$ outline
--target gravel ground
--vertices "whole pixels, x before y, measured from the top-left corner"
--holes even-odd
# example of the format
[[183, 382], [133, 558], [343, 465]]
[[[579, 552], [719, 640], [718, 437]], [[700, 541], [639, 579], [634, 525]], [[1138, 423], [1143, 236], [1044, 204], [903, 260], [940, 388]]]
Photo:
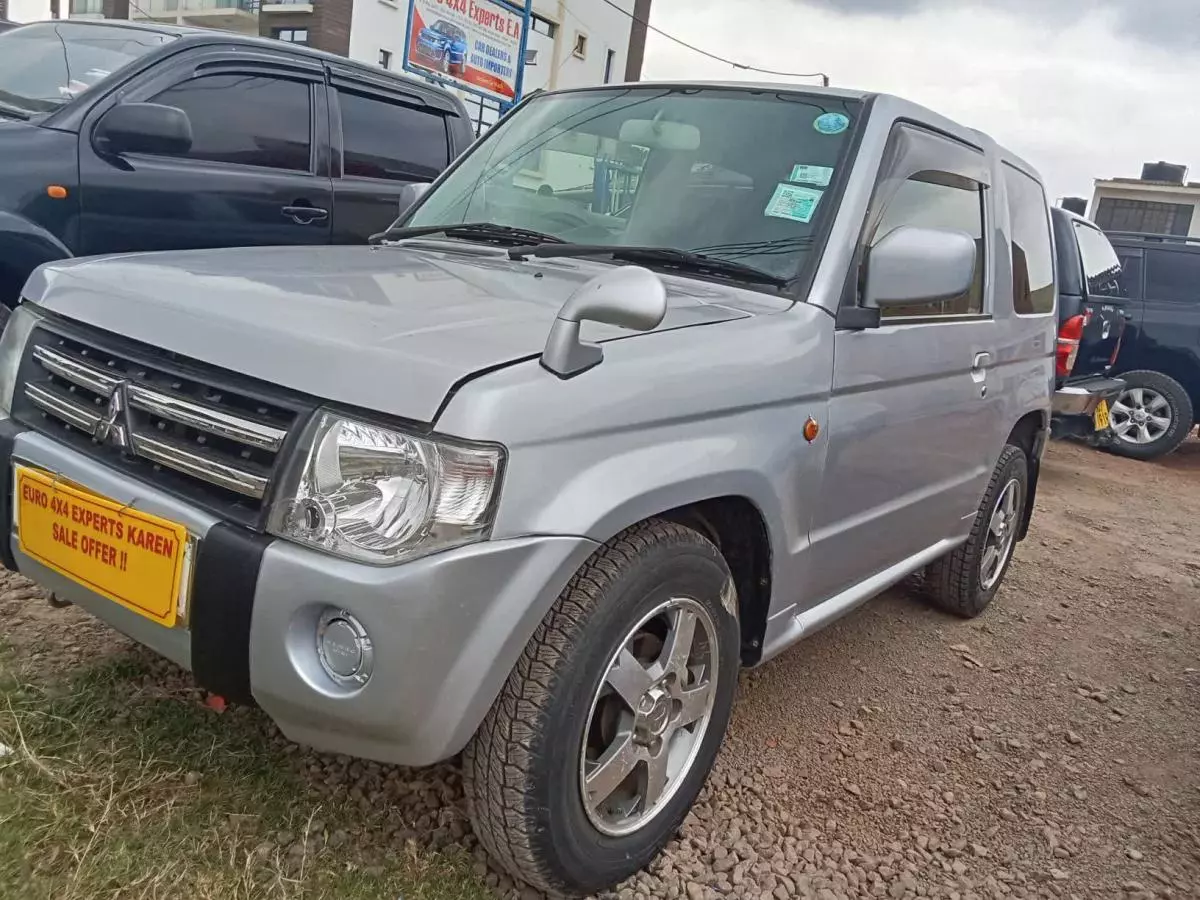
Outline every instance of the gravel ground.
[[[1194, 439], [1165, 461], [1138, 464], [1074, 445], [1054, 444], [1048, 455], [1033, 526], [994, 605], [978, 619], [967, 623], [932, 611], [903, 589], [892, 592], [744, 678], [733, 724], [711, 780], [675, 841], [652, 867], [609, 898], [809, 898], [1200, 897], [1200, 464], [1200, 442]], [[475, 857], [475, 873], [499, 896], [538, 897], [491, 870], [465, 824], [460, 781], [453, 765], [410, 771], [290, 749], [289, 757], [316, 797], [359, 806], [374, 825], [362, 835], [340, 831], [327, 838], [333, 846], [382, 834], [393, 848], [409, 843], [434, 851], [461, 846]], [[29, 602], [32, 589], [10, 574], [0, 597], [0, 634], [23, 649], [29, 670], [58, 671], [112, 654], [146, 654], [77, 612]], [[155, 662], [157, 691], [199, 699], [186, 674]], [[257, 712], [230, 718], [230, 727], [271, 728]], [[267, 835], [283, 849], [295, 835]]]

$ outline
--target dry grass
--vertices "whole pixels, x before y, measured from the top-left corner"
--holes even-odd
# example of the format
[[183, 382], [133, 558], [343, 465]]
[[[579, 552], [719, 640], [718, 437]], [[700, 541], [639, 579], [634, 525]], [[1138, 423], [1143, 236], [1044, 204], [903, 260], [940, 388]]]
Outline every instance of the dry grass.
[[317, 795], [298, 773], [294, 757], [257, 711], [233, 709], [221, 716], [172, 692], [154, 690], [153, 663], [139, 653], [125, 653], [63, 674], [23, 672], [13, 652], [0, 647], [0, 818], [0, 895], [8, 900], [95, 900], [179, 898], [194, 900], [290, 900], [294, 898], [472, 900], [486, 896], [462, 854], [434, 855], [408, 847], [394, 847], [382, 827], [373, 831], [343, 805]]

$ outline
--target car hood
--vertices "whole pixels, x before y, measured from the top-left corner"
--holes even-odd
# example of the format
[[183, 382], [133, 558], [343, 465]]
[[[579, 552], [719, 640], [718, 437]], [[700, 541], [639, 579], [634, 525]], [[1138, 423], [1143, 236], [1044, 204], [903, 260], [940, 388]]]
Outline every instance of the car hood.
[[[24, 298], [53, 313], [211, 364], [325, 399], [423, 422], [432, 422], [448, 391], [469, 375], [540, 355], [553, 320], [568, 296], [610, 264], [572, 259], [513, 261], [491, 247], [443, 242], [407, 243], [401, 247], [280, 247], [136, 254], [68, 260], [41, 267], [25, 286]], [[663, 276], [668, 294], [668, 313], [658, 330], [713, 323], [786, 308], [786, 300], [707, 281]], [[637, 332], [587, 322], [581, 331], [585, 340], [602, 341], [631, 336]]]

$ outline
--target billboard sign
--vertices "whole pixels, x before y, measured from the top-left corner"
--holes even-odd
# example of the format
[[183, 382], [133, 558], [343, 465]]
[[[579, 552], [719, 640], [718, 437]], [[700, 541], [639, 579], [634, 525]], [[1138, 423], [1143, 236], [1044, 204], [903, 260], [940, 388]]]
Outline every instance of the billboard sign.
[[405, 70], [430, 76], [441, 82], [506, 103], [511, 103], [518, 99], [527, 13], [499, 0], [411, 0], [404, 64]]

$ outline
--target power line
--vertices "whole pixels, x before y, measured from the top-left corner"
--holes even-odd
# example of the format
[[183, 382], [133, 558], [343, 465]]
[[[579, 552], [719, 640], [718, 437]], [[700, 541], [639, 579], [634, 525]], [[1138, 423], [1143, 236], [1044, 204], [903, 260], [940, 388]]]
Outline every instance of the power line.
[[649, 29], [675, 43], [709, 58], [742, 70], [783, 77], [812, 78], [818, 77], [822, 79], [822, 86], [829, 86], [829, 76], [824, 72], [802, 73], [786, 72], [767, 69], [736, 62], [697, 47], [670, 34], [656, 27], [633, 13], [626, 10], [611, 0], [602, 0], [609, 6]]

